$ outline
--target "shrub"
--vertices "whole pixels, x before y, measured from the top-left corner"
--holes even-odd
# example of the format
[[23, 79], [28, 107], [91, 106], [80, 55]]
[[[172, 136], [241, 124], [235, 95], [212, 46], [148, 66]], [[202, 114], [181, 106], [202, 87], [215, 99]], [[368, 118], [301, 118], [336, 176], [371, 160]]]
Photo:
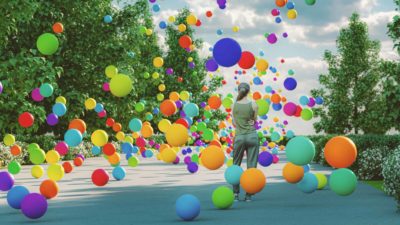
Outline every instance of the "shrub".
[[383, 164], [383, 168], [384, 186], [384, 191], [389, 195], [391, 195], [395, 197], [398, 202], [399, 206], [399, 210], [400, 208], [400, 155], [400, 146], [395, 149], [393, 153], [388, 156], [385, 160]]
[[[10, 151], [10, 147], [5, 146], [4, 144], [0, 143], [0, 168], [2, 167], [6, 167], [11, 161], [15, 160], [21, 164], [21, 165], [26, 164], [27, 161], [29, 161], [28, 151], [22, 151], [22, 153], [18, 156], [13, 156]], [[26, 149], [26, 144], [18, 141], [18, 142], [15, 143], [20, 146], [21, 146], [22, 149]]]
[[358, 166], [356, 171], [355, 171], [358, 176], [359, 179], [364, 180], [381, 180], [383, 179], [382, 170], [383, 165], [382, 165], [385, 159], [388, 155], [390, 151], [386, 146], [382, 146], [384, 147], [373, 148], [369, 148], [366, 150], [361, 152], [358, 156]]

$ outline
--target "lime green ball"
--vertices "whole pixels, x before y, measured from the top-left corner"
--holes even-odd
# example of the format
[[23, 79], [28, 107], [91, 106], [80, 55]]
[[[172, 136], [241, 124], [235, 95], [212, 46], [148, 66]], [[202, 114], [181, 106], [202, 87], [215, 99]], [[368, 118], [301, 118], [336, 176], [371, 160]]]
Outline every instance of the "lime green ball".
[[193, 154], [191, 157], [191, 161], [197, 163], [198, 165], [199, 161], [199, 157], [198, 154]]
[[54, 34], [49, 33], [45, 33], [41, 35], [40, 35], [37, 40], [36, 45], [40, 53], [41, 53], [44, 55], [51, 55], [55, 53], [58, 49], [59, 45], [59, 42], [57, 38]]
[[14, 175], [18, 174], [21, 170], [21, 166], [20, 163], [14, 160], [10, 162], [8, 166], [8, 172]]
[[262, 99], [260, 99], [256, 101], [256, 103], [258, 106], [258, 115], [261, 116], [262, 116], [267, 114], [269, 110], [269, 104], [266, 100]]
[[140, 102], [139, 102], [135, 104], [135, 110], [138, 112], [142, 112], [145, 108], [145, 107], [144, 103]]
[[207, 127], [206, 123], [202, 122], [201, 122], [197, 124], [197, 129], [198, 131], [202, 131], [203, 132], [206, 128], [207, 130]]
[[212, 141], [214, 138], [214, 133], [212, 129], [205, 129], [202, 135], [202, 138], [207, 141]]
[[212, 113], [209, 111], [205, 111], [204, 113], [204, 117], [210, 119], [212, 117]]
[[36, 143], [32, 143], [28, 145], [27, 150], [28, 148], [28, 150], [29, 155], [31, 151], [36, 149], [40, 150], [40, 146]]
[[318, 189], [320, 190], [324, 188], [327, 184], [327, 182], [328, 182], [326, 177], [325, 175], [320, 173], [316, 173], [315, 176], [317, 177], [318, 183]]
[[304, 109], [301, 112], [301, 118], [306, 121], [308, 121], [312, 119], [313, 117], [313, 111], [310, 109], [306, 109], [308, 108]]
[[15, 136], [11, 134], [6, 134], [3, 139], [3, 141], [6, 146], [10, 146], [14, 144], [15, 142]]
[[234, 195], [233, 191], [229, 188], [225, 186], [221, 186], [219, 187], [213, 191], [212, 197], [212, 201], [215, 207], [219, 209], [227, 209], [231, 207], [234, 201]]
[[222, 104], [226, 109], [230, 109], [232, 105], [234, 102], [233, 98], [229, 97], [227, 97], [223, 99]]
[[196, 132], [198, 128], [196, 127], [198, 126], [192, 125], [190, 128], [191, 133], [192, 132]]
[[148, 72], [145, 72], [143, 75], [144, 78], [147, 79], [151, 76], [150, 75]]
[[111, 79], [110, 84], [110, 90], [113, 95], [119, 97], [124, 97], [128, 95], [131, 91], [133, 88], [132, 81], [129, 76], [122, 74], [118, 74]]
[[137, 157], [133, 156], [131, 156], [128, 160], [128, 165], [131, 167], [136, 167], [139, 163], [139, 161]]
[[329, 180], [329, 186], [331, 190], [337, 194], [342, 196], [346, 196], [352, 194], [354, 191], [357, 185], [357, 178], [355, 174], [350, 170], [346, 168], [342, 168], [336, 170], [331, 173]]
[[45, 160], [45, 152], [43, 150], [39, 149], [34, 149], [30, 151], [29, 154], [30, 161], [35, 165], [37, 165], [42, 164]]

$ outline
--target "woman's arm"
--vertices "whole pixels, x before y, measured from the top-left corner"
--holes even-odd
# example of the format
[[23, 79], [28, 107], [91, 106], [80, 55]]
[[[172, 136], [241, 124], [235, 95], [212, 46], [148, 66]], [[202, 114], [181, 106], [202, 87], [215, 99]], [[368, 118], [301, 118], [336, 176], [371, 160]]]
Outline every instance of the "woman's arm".
[[253, 117], [254, 121], [257, 121], [258, 113], [258, 105], [254, 102], [252, 102], [252, 107], [254, 111], [254, 119]]

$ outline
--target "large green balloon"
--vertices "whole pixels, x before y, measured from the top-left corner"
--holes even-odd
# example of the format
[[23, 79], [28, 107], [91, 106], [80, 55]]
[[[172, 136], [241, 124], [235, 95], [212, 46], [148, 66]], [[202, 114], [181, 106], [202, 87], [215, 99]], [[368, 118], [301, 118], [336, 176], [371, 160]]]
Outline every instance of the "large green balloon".
[[59, 45], [59, 42], [57, 38], [54, 34], [48, 33], [44, 33], [38, 37], [36, 44], [39, 51], [41, 53], [45, 55], [51, 55], [55, 53], [58, 49]]
[[42, 164], [45, 160], [45, 152], [43, 150], [39, 149], [32, 149], [29, 153], [29, 157], [31, 162], [35, 165], [37, 165]]
[[346, 196], [352, 194], [354, 191], [357, 185], [357, 178], [355, 174], [350, 170], [346, 168], [340, 168], [342, 169], [338, 169], [333, 172], [332, 173], [329, 178], [329, 186], [332, 191], [333, 191], [337, 194], [342, 196]]
[[212, 117], [212, 113], [209, 111], [204, 111], [204, 117], [208, 119], [210, 119]]
[[308, 164], [313, 160], [315, 153], [315, 148], [314, 144], [309, 138], [302, 136], [298, 136], [293, 138], [287, 143], [286, 148], [286, 154], [288, 161], [296, 165], [302, 166]]
[[269, 106], [270, 106], [268, 102], [267, 101], [263, 99], [260, 99], [256, 101], [256, 103], [258, 106], [258, 115], [261, 116], [265, 115], [267, 114], [269, 110]]
[[301, 118], [306, 121], [308, 121], [312, 119], [313, 117], [313, 111], [311, 109], [305, 108], [307, 109], [303, 109], [301, 112]]
[[10, 162], [8, 166], [8, 172], [14, 175], [18, 174], [21, 170], [21, 166], [19, 162], [18, 164], [18, 162], [14, 160]]
[[212, 197], [212, 201], [215, 207], [219, 209], [227, 209], [231, 207], [234, 201], [234, 195], [233, 191], [229, 188], [225, 186], [221, 186], [219, 187], [213, 191]]
[[210, 141], [212, 141], [214, 138], [214, 134], [213, 130], [208, 128], [209, 129], [205, 129], [203, 132], [202, 136], [203, 140]]
[[132, 82], [129, 76], [122, 74], [118, 74], [111, 79], [110, 84], [110, 90], [113, 95], [119, 97], [124, 97], [128, 95], [131, 91], [133, 87], [132, 84]]

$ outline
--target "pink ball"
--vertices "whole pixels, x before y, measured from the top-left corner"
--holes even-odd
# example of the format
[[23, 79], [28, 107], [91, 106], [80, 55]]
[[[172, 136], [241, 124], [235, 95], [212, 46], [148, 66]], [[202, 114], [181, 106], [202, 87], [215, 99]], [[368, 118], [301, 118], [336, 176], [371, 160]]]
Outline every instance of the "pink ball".
[[68, 144], [67, 146], [66, 142], [62, 141], [60, 142], [58, 142], [55, 147], [55, 150], [62, 156], [66, 155], [67, 154], [69, 149], [68, 148]]
[[110, 91], [110, 87], [108, 82], [104, 82], [106, 83], [103, 83], [102, 87], [103, 91], [108, 92]]
[[107, 116], [107, 114], [106, 110], [103, 110], [99, 112], [98, 115], [100, 118], [103, 118]]
[[275, 16], [279, 16], [280, 14], [280, 10], [278, 9], [273, 9], [271, 12], [272, 15]]
[[273, 155], [273, 163], [275, 164], [279, 162], [279, 157], [277, 155]]
[[293, 103], [293, 102], [289, 102], [285, 104], [283, 108], [284, 113], [289, 116], [292, 116], [296, 114], [297, 107], [296, 104]]
[[31, 93], [31, 96], [34, 101], [39, 102], [43, 100], [45, 98], [40, 94], [40, 90], [39, 88], [35, 88]]

